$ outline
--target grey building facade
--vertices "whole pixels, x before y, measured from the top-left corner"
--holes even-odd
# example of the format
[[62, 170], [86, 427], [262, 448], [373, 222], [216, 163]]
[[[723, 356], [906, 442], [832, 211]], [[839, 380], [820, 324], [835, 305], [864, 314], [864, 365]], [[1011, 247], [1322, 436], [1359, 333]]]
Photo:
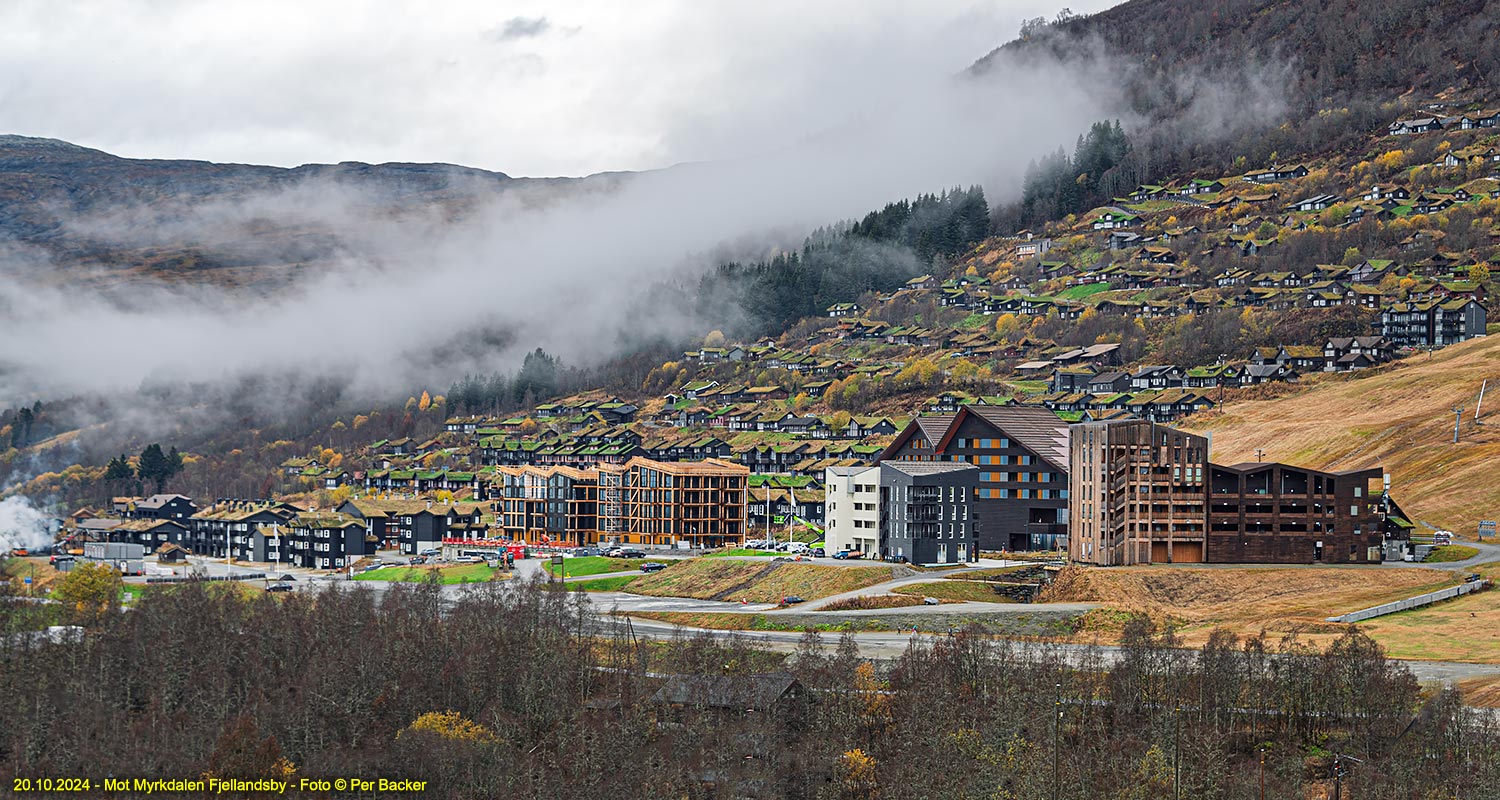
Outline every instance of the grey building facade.
[[1011, 405], [967, 405], [956, 414], [923, 416], [914, 419], [880, 457], [880, 462], [935, 462], [966, 463], [977, 467], [977, 483], [971, 493], [973, 515], [978, 522], [979, 546], [986, 551], [1059, 549], [1066, 546], [1068, 527], [1068, 424], [1047, 408]]
[[978, 561], [977, 523], [971, 512], [971, 499], [978, 482], [978, 468], [965, 463], [925, 462], [891, 462], [880, 465], [880, 537], [882, 556], [900, 558], [917, 564], [942, 564]]

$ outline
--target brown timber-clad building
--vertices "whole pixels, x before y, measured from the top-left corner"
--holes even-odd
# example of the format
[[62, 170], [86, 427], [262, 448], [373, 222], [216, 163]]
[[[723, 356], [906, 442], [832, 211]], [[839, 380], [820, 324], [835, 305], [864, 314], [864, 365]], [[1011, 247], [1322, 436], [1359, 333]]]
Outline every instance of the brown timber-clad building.
[[1388, 507], [1381, 467], [1332, 473], [1277, 463], [1243, 463], [1225, 466], [1209, 463], [1207, 438], [1141, 420], [1076, 424], [1070, 432], [1070, 559], [1100, 565], [1207, 562], [1222, 563], [1379, 563]]
[[1249, 462], [1226, 466], [1211, 465], [1208, 545], [1209, 561], [1233, 563], [1367, 563], [1380, 561], [1384, 527], [1383, 472], [1381, 468], [1335, 472], [1325, 472], [1276, 463]]
[[1199, 562], [1207, 561], [1205, 484], [1208, 449], [1206, 438], [1144, 420], [1083, 423], [1070, 429], [1070, 490], [1069, 553], [1071, 560], [1106, 565]]

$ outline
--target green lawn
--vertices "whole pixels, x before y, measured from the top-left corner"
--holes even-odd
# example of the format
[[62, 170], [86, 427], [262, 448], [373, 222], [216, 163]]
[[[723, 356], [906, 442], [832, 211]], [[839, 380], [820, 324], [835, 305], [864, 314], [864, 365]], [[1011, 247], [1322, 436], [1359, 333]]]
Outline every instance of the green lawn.
[[[634, 560], [610, 558], [602, 556], [581, 556], [563, 558], [563, 571], [566, 577], [584, 576], [626, 571], [634, 568], [638, 565]], [[543, 563], [544, 569], [550, 574], [556, 574], [552, 561], [548, 560]]]
[[1109, 289], [1109, 285], [1106, 281], [1097, 283], [1084, 284], [1071, 287], [1055, 295], [1056, 299], [1073, 300], [1079, 300]]
[[705, 557], [711, 558], [718, 557], [737, 557], [760, 556], [771, 556], [784, 555], [775, 551], [740, 548], [736, 548], [726, 551], [706, 554]]
[[122, 590], [122, 596], [128, 597], [130, 602], [138, 601], [151, 588], [148, 584], [125, 583]]
[[1050, 385], [1048, 381], [1040, 380], [1017, 380], [1008, 382], [1010, 386], [1021, 392], [1029, 394], [1034, 394], [1043, 393], [1047, 391]]
[[930, 597], [955, 602], [1014, 603], [1011, 598], [998, 594], [990, 584], [978, 581], [935, 581], [926, 583], [913, 584], [896, 588], [893, 592], [904, 595], [912, 595], [920, 597]]
[[1476, 556], [1480, 553], [1477, 548], [1461, 545], [1443, 545], [1435, 548], [1425, 559], [1425, 563], [1435, 563], [1463, 561]]
[[436, 571], [442, 584], [453, 584], [490, 581], [498, 572], [483, 563], [477, 564], [463, 564], [433, 568], [423, 567], [391, 567], [358, 574], [354, 576], [354, 580], [374, 580], [398, 582], [421, 582], [430, 573]]
[[612, 592], [625, 590], [630, 584], [642, 576], [636, 575], [623, 575], [565, 584], [570, 589], [580, 589], [591, 592]]

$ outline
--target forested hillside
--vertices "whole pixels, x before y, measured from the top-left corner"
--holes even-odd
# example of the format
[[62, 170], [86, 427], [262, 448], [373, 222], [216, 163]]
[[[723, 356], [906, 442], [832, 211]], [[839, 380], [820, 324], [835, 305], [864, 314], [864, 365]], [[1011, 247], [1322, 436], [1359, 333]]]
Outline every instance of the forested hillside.
[[[1134, 0], [1095, 14], [1079, 17], [1065, 11], [1052, 20], [1037, 18], [1024, 25], [1021, 37], [980, 58], [971, 69], [980, 72], [1044, 56], [1085, 67], [1102, 58], [1125, 106], [1150, 123], [1138, 130], [1131, 153], [1106, 174], [1089, 176], [1107, 197], [1164, 174], [1228, 170], [1239, 158], [1250, 164], [1276, 160], [1276, 155], [1334, 152], [1358, 143], [1361, 134], [1402, 108], [1436, 100], [1469, 101], [1495, 92], [1500, 68], [1500, 3], [1495, 0], [1333, 0], [1324, 3], [1289, 0]], [[1017, 228], [1044, 218], [1050, 207], [1024, 205], [1006, 217]]]

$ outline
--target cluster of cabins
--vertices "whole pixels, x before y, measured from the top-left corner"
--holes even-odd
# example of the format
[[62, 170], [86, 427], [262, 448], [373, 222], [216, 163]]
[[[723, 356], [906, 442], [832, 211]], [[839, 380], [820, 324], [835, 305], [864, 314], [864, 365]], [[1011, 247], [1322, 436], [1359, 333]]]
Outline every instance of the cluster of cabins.
[[139, 543], [149, 552], [164, 551], [319, 569], [340, 569], [386, 548], [413, 554], [451, 542], [523, 542], [536, 545], [571, 546], [609, 542], [661, 547], [714, 548], [744, 542], [749, 468], [717, 459], [666, 463], [636, 457], [622, 465], [585, 468], [527, 466], [498, 468], [488, 475], [482, 492], [469, 502], [443, 502], [415, 495], [374, 494], [354, 497], [328, 509], [308, 509], [277, 500], [219, 499], [204, 509], [184, 495], [163, 495], [120, 503], [106, 516], [83, 510], [69, 520], [67, 535], [75, 542], [99, 541]]
[[1401, 136], [1449, 130], [1465, 130], [1492, 129], [1500, 127], [1500, 110], [1479, 110], [1456, 115], [1437, 113], [1422, 115], [1391, 122], [1386, 133], [1391, 136]]

